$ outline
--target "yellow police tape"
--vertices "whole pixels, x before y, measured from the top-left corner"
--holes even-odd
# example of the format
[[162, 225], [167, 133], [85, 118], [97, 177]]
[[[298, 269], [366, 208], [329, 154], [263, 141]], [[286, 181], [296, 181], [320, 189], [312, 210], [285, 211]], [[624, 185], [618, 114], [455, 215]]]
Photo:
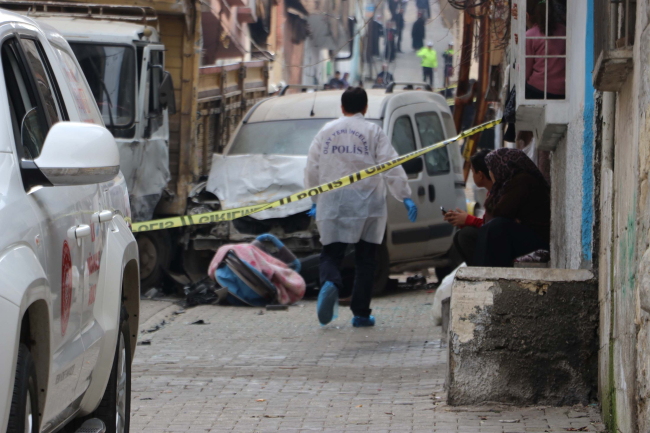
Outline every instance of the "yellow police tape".
[[493, 127], [501, 123], [501, 119], [493, 120], [469, 129], [454, 137], [413, 152], [406, 154], [392, 160], [376, 165], [325, 184], [296, 193], [270, 203], [265, 203], [207, 213], [174, 217], [142, 222], [132, 223], [132, 232], [138, 232], [151, 231], [203, 224], [208, 224], [232, 220], [314, 196], [344, 187], [351, 184], [384, 172], [429, 152]]

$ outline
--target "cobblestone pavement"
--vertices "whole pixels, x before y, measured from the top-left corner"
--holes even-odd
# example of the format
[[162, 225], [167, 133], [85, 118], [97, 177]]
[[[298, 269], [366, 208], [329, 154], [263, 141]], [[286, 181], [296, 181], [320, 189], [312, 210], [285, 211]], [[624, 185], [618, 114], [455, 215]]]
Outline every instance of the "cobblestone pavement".
[[350, 326], [351, 312], [342, 306], [338, 320], [323, 328], [316, 321], [315, 301], [302, 301], [287, 311], [269, 312], [255, 308], [199, 306], [179, 315], [165, 315], [166, 324], [158, 331], [141, 335], [140, 341], [150, 341], [150, 345], [139, 345], [133, 367], [131, 427], [133, 432], [361, 432], [536, 432], [603, 431], [595, 407], [535, 408], [492, 407], [453, 408], [446, 406], [444, 390], [446, 350], [443, 346], [441, 328], [432, 326], [431, 307], [434, 295], [426, 290], [403, 290], [372, 301], [378, 325], [374, 328], [355, 329]]

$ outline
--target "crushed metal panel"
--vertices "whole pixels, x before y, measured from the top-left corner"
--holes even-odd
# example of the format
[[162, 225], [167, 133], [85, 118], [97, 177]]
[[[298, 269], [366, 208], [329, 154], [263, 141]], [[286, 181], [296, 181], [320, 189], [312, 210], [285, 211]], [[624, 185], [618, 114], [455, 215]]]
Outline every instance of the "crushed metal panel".
[[154, 210], [159, 201], [163, 191], [171, 178], [169, 167], [169, 149], [167, 140], [161, 139], [153, 139], [142, 142], [131, 142], [117, 141], [120, 158], [120, 168], [126, 180], [129, 193], [133, 221], [138, 222], [153, 219]]
[[[228, 209], [275, 201], [300, 191], [304, 190], [304, 172], [307, 160], [306, 156], [264, 155], [240, 155], [226, 156], [215, 154], [212, 160], [212, 165], [206, 189], [218, 197], [223, 209]], [[273, 218], [280, 218], [306, 211], [311, 208], [312, 200], [305, 199], [272, 209], [250, 215], [254, 219], [263, 220]]]

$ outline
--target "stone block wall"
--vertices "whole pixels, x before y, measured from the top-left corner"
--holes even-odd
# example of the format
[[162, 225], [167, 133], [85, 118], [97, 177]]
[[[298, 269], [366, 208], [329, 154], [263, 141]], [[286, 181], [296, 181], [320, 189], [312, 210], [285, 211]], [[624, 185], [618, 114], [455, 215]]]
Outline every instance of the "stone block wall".
[[599, 307], [597, 282], [591, 272], [585, 270], [495, 268], [461, 268], [452, 288], [450, 331], [449, 329], [448, 402], [452, 405], [469, 405], [491, 402], [513, 403], [519, 405], [567, 405], [592, 403], [597, 400]]

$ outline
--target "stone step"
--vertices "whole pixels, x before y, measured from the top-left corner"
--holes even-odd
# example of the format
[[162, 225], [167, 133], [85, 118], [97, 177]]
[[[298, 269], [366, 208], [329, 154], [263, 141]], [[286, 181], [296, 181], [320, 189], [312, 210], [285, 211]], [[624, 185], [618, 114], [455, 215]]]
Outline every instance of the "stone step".
[[591, 403], [597, 399], [599, 306], [597, 282], [591, 272], [583, 270], [513, 268], [484, 268], [469, 267], [460, 269], [455, 278], [452, 290], [448, 339], [449, 357], [447, 380], [449, 405], [472, 405], [487, 402], [495, 402], [522, 405], [547, 405], [556, 406]]

